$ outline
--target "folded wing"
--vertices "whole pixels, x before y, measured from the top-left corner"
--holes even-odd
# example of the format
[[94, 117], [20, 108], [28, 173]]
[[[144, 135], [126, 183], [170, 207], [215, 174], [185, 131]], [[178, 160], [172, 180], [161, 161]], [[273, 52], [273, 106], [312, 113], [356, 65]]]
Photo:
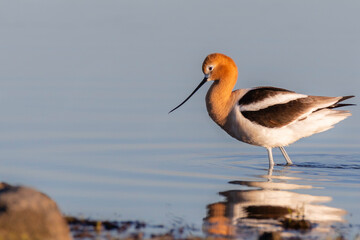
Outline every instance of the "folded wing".
[[312, 113], [321, 109], [328, 108], [333, 108], [351, 105], [349, 104], [337, 104], [340, 102], [352, 97], [354, 96], [334, 97], [310, 96], [296, 93], [285, 89], [269, 87], [259, 87], [248, 91], [239, 101], [240, 111], [243, 116], [254, 123], [270, 128], [276, 128], [283, 127], [298, 121], [304, 120]]

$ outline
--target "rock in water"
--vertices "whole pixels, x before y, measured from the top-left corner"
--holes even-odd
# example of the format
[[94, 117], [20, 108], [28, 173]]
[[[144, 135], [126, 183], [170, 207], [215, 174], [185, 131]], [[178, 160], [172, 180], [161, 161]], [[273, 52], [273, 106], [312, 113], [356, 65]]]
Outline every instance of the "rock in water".
[[69, 240], [71, 239], [68, 226], [54, 201], [46, 195], [31, 188], [20, 186], [14, 186], [4, 183], [0, 183], [0, 239], [16, 240], [20, 239], [53, 240]]

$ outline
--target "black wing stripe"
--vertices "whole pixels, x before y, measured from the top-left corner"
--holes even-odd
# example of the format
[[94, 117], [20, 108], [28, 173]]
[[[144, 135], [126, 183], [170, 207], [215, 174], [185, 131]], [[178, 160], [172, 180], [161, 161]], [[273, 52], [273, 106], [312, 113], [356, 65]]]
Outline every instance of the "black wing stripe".
[[297, 99], [283, 104], [278, 104], [270, 106], [266, 108], [255, 111], [241, 111], [242, 115], [249, 120], [263, 126], [271, 128], [281, 127], [287, 125], [292, 122], [296, 120], [304, 114], [310, 111], [309, 105], [301, 99]]
[[295, 93], [292, 91], [286, 90], [286, 89], [271, 87], [260, 87], [248, 91], [239, 101], [238, 104], [241, 105], [246, 105], [257, 102], [261, 101], [267, 98], [272, 97], [282, 92], [285, 93]]

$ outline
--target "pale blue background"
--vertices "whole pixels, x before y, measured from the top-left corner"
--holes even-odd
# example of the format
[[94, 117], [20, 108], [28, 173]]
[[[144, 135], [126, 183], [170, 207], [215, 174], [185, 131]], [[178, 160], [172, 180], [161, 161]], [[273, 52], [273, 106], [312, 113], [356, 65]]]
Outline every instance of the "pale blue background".
[[[229, 137], [208, 118], [204, 101], [205, 94], [209, 85], [204, 86], [187, 104], [168, 116], [167, 112], [181, 102], [202, 80], [201, 64], [206, 55], [213, 52], [222, 52], [233, 58], [238, 65], [239, 77], [237, 89], [263, 85], [282, 87], [306, 94], [335, 96], [360, 94], [360, 1], [110, 1], [0, 1], [0, 180], [15, 184], [24, 184], [38, 188], [54, 198], [65, 213], [109, 218], [138, 219], [162, 223], [179, 216], [186, 222], [199, 224], [206, 213], [206, 204], [220, 200], [217, 192], [232, 188], [226, 182], [245, 175], [241, 169], [225, 167], [227, 157], [236, 161], [237, 156], [257, 155], [262, 170], [267, 168], [266, 150], [237, 142]], [[338, 125], [333, 130], [299, 141], [287, 150], [294, 161], [302, 162], [306, 154], [339, 154], [329, 160], [333, 164], [347, 164], [346, 160], [350, 155], [354, 164], [358, 164], [360, 150], [358, 106], [349, 108], [354, 115]], [[357, 185], [349, 190], [360, 189], [358, 169], [352, 178]], [[324, 192], [335, 198], [333, 204], [341, 208], [345, 200]], [[323, 164], [327, 164], [326, 158], [314, 157]], [[350, 222], [359, 223], [359, 217], [352, 217]], [[283, 161], [276, 151], [275, 161]], [[349, 102], [359, 104], [358, 96]], [[346, 154], [344, 162], [339, 162], [342, 154]], [[360, 198], [357, 193], [353, 203]], [[326, 176], [336, 170], [330, 169]]]

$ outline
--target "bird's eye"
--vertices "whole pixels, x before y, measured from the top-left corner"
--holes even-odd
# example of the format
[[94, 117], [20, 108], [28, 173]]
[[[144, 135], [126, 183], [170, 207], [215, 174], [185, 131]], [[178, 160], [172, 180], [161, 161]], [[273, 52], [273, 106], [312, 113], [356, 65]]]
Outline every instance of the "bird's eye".
[[214, 70], [213, 69], [213, 66], [209, 66], [208, 69], [210, 71]]

